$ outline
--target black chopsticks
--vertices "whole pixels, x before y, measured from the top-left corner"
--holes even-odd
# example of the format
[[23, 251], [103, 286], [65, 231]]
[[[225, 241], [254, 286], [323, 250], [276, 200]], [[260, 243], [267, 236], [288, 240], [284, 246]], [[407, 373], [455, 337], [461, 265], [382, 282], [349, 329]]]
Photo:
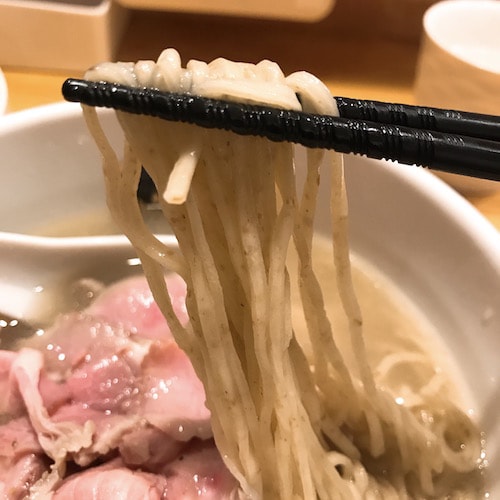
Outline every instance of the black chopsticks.
[[432, 168], [437, 170], [500, 181], [500, 117], [413, 106], [359, 100], [336, 97], [340, 117], [313, 114], [204, 98], [198, 96], [163, 92], [149, 88], [138, 88], [103, 82], [69, 79], [64, 82], [62, 90], [66, 100], [98, 107], [107, 107], [131, 113], [155, 116], [165, 120], [188, 122], [202, 127], [228, 130], [241, 135], [253, 135], [265, 137], [273, 141], [286, 141], [314, 148], [334, 149], [343, 153], [361, 154], [378, 159], [383, 158]]

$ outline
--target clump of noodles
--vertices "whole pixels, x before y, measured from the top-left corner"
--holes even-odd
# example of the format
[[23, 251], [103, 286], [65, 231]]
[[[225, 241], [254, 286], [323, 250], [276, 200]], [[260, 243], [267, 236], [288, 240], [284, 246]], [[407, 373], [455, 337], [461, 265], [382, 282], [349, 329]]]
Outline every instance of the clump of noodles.
[[[182, 348], [186, 351], [205, 386], [215, 439], [227, 466], [240, 483], [242, 497], [276, 499], [383, 498], [430, 497], [448, 494], [454, 483], [477, 468], [481, 450], [481, 437], [467, 416], [440, 395], [440, 373], [433, 373], [421, 391], [408, 388], [403, 405], [383, 384], [384, 377], [400, 364], [424, 362], [396, 353], [385, 358], [377, 369], [378, 385], [368, 364], [362, 332], [362, 317], [352, 283], [347, 236], [347, 205], [341, 156], [315, 149], [307, 151], [307, 173], [303, 188], [296, 185], [293, 145], [219, 131], [118, 112], [126, 139], [123, 162], [118, 161], [99, 125], [95, 109], [83, 106], [87, 122], [103, 154], [108, 203], [117, 222], [136, 247], [154, 295]], [[255, 66], [218, 59], [209, 64], [192, 60], [183, 69], [177, 52], [168, 48], [156, 62], [103, 64], [88, 71], [86, 78], [308, 111], [334, 115], [337, 110], [328, 90], [314, 76], [301, 72], [285, 77], [277, 65], [265, 60]], [[357, 367], [348, 366], [336, 343], [312, 260], [313, 225], [321, 166], [325, 159], [331, 170], [332, 238], [339, 293], [349, 322], [350, 336]], [[147, 169], [160, 194], [161, 207], [178, 239], [179, 251], [170, 250], [156, 239], [143, 221], [136, 195], [141, 165]], [[171, 308], [163, 275], [167, 271], [179, 272], [188, 285], [187, 306], [191, 322], [183, 328]], [[289, 288], [299, 287], [311, 353], [307, 355], [293, 327]], [[295, 247], [299, 262], [298, 283], [291, 282], [287, 266], [289, 246]]]

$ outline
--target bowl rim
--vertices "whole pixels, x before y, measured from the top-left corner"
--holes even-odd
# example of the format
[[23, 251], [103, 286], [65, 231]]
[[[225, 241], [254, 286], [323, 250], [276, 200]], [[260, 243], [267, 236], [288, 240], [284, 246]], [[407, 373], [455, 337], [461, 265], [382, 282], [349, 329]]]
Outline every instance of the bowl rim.
[[27, 127], [35, 126], [44, 122], [50, 122], [54, 119], [61, 119], [72, 118], [72, 114], [76, 114], [77, 110], [81, 111], [80, 105], [77, 103], [62, 102], [51, 103], [33, 107], [9, 113], [1, 117], [0, 122], [0, 134], [7, 134]]
[[[436, 206], [440, 210], [447, 213], [451, 221], [455, 224], [462, 227], [467, 236], [473, 240], [482, 250], [489, 261], [500, 274], [500, 231], [464, 197], [430, 171], [421, 167], [402, 165], [394, 161], [380, 160], [370, 160], [384, 164], [399, 181], [407, 184], [411, 184]], [[80, 104], [61, 101], [56, 103], [48, 104], [10, 113], [0, 118], [0, 135], [9, 134], [25, 128], [50, 123], [56, 120], [74, 120], [79, 118], [83, 121]], [[98, 112], [107, 113], [112, 113], [112, 110], [102, 109]]]
[[[500, 70], [494, 65], [492, 66], [481, 61], [476, 61], [470, 57], [461, 53], [457, 48], [463, 38], [463, 31], [456, 29], [457, 40], [450, 39], [446, 34], [447, 30], [443, 30], [443, 26], [452, 27], [449, 17], [454, 14], [459, 14], [465, 21], [470, 15], [477, 14], [484, 14], [485, 20], [494, 16], [494, 19], [500, 20], [500, 3], [496, 0], [441, 0], [428, 8], [424, 14], [422, 22], [425, 34], [428, 38], [442, 50], [458, 61], [471, 67], [478, 71], [496, 76], [500, 74]], [[474, 24], [468, 23], [472, 28]], [[497, 35], [493, 37], [497, 41]], [[491, 48], [496, 49], [495, 45]], [[455, 24], [458, 29], [458, 23]], [[492, 34], [496, 35], [496, 31]]]

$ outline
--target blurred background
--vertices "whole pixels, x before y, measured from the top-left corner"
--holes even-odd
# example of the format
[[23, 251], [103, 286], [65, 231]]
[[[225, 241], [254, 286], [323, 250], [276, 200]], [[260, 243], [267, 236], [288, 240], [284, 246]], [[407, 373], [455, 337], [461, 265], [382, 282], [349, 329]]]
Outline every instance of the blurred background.
[[[86, 68], [103, 60], [156, 59], [164, 47], [174, 47], [179, 51], [184, 62], [192, 58], [210, 60], [220, 56], [239, 61], [256, 62], [264, 58], [276, 61], [286, 73], [298, 70], [306, 70], [316, 75], [328, 85], [333, 95], [415, 104], [414, 86], [423, 31], [422, 19], [425, 12], [436, 0], [245, 0], [76, 0], [70, 1], [0, 0], [0, 67], [4, 72], [9, 92], [7, 113], [61, 100], [60, 87], [65, 77], [80, 77]], [[500, 193], [484, 196], [470, 195], [469, 199], [500, 229]]]
[[[184, 60], [195, 58], [209, 60], [219, 56], [252, 62], [265, 58], [277, 61], [286, 73], [301, 69], [314, 73], [334, 88], [348, 88], [352, 97], [371, 97], [385, 99], [404, 97], [409, 101], [422, 25], [422, 15], [433, 0], [272, 0], [248, 0], [244, 2], [225, 0], [195, 0], [188, 2], [176, 0], [123, 0], [119, 2], [88, 0], [78, 0], [72, 2], [54, 1], [0, 0], [0, 64], [13, 88], [22, 84], [16, 75], [36, 70], [43, 73], [77, 73], [104, 59], [134, 60], [139, 59], [156, 59], [163, 48], [170, 46], [179, 50]], [[9, 102], [9, 109], [14, 110], [24, 106], [13, 93]], [[46, 97], [51, 101], [60, 98], [57, 93]], [[189, 11], [183, 11], [183, 4], [189, 4]], [[197, 3], [204, 6], [197, 9]]]

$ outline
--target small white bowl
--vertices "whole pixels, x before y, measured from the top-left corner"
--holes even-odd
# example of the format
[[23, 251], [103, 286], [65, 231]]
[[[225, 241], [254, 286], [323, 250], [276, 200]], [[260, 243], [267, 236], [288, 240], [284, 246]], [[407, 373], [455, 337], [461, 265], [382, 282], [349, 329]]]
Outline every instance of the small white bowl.
[[[414, 89], [416, 103], [420, 105], [497, 115], [500, 115], [500, 3], [496, 0], [447, 0], [435, 4], [426, 11], [423, 22], [424, 28], [424, 35], [419, 56]], [[460, 191], [469, 194], [482, 194], [500, 189], [500, 183], [469, 178], [448, 174], [439, 174]]]
[[[482, 428], [488, 431], [490, 463], [492, 472], [500, 470], [500, 431], [498, 418], [500, 403], [500, 234], [469, 204], [451, 188], [431, 174], [419, 168], [349, 156], [345, 158], [349, 199], [351, 240], [354, 251], [391, 281], [437, 330], [459, 368], [464, 381], [464, 390], [469, 396]], [[41, 226], [62, 215], [72, 217], [86, 211], [105, 210], [100, 156], [87, 131], [78, 105], [63, 103], [7, 115], [0, 120], [0, 149], [2, 156], [0, 167], [3, 195], [0, 199], [0, 231], [31, 233]], [[325, 192], [321, 190], [319, 230], [329, 231], [328, 204]], [[117, 146], [120, 142], [120, 135], [112, 115], [105, 111], [103, 119]], [[500, 498], [500, 484], [491, 485], [491, 498]]]

